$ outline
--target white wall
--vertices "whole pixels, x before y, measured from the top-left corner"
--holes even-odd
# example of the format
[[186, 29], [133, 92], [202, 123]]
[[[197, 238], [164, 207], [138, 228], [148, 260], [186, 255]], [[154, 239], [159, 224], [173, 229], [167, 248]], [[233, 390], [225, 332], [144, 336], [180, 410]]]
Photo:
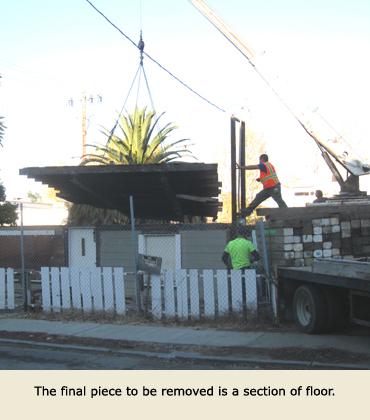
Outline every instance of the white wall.
[[17, 201], [12, 201], [12, 203], [18, 204], [18, 216], [17, 224], [19, 227], [21, 223], [20, 204], [23, 203], [23, 226], [32, 226], [55, 225], [62, 225], [64, 221], [68, 216], [68, 212], [66, 208], [62, 205], [58, 204], [40, 203], [25, 202]]

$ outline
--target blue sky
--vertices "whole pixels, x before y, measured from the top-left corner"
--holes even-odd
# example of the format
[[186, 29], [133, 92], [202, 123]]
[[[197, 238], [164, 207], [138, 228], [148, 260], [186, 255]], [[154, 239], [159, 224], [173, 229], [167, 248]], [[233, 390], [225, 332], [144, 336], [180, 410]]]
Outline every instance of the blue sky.
[[[7, 189], [8, 198], [21, 197], [29, 190], [35, 191], [40, 186], [18, 175], [19, 168], [34, 166], [51, 166], [61, 164], [78, 164], [81, 153], [81, 99], [83, 90], [89, 96], [103, 95], [103, 105], [88, 105], [87, 114], [89, 118], [88, 143], [104, 142], [98, 126], [113, 127], [117, 113], [122, 108], [139, 65], [139, 51], [84, 0], [13, 0], [2, 5], [0, 56], [0, 115], [5, 117], [7, 129], [0, 154], [0, 178]], [[166, 112], [162, 124], [172, 122], [179, 126], [172, 139], [190, 138], [195, 156], [202, 162], [210, 163], [216, 159], [214, 151], [229, 144], [229, 120], [231, 113], [243, 117], [264, 136], [271, 159], [287, 175], [289, 169], [296, 171], [294, 163], [303, 170], [302, 157], [312, 146], [312, 141], [275, 97], [246, 60], [187, 0], [92, 0], [93, 4], [137, 44], [142, 29], [145, 43], [145, 52], [194, 90], [226, 112], [222, 112], [192, 93], [145, 56], [144, 66], [155, 108], [160, 112]], [[365, 158], [369, 158], [370, 72], [369, 48], [370, 44], [370, 3], [366, 1], [293, 0], [289, 1], [260, 0], [208, 0], [209, 4], [258, 52], [264, 52], [272, 70], [282, 76], [330, 121], [339, 130], [344, 130]], [[150, 105], [147, 91], [142, 80], [140, 105]], [[129, 112], [135, 103], [137, 88], [136, 84], [126, 104]], [[67, 106], [69, 98], [74, 98], [74, 109]]]

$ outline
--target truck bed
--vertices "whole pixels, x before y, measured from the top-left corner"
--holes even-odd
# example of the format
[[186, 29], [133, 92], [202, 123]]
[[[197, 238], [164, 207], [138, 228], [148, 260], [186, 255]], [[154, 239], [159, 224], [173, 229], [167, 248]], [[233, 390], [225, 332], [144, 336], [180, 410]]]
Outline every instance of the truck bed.
[[289, 267], [278, 267], [278, 279], [289, 279], [300, 280], [308, 282], [340, 287], [366, 292], [370, 292], [370, 263], [366, 262], [326, 259], [323, 258], [314, 260], [314, 265], [311, 267], [301, 267], [297, 268]]

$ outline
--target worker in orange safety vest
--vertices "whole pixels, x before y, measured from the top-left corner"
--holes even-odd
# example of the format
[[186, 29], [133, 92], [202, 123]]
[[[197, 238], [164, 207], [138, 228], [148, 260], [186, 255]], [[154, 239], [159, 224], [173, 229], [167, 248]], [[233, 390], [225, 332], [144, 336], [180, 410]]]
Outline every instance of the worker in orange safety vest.
[[263, 186], [263, 190], [261, 190], [247, 208], [241, 210], [239, 214], [240, 217], [244, 218], [248, 216], [264, 201], [271, 197], [272, 197], [279, 207], [287, 207], [287, 206], [282, 197], [281, 192], [281, 185], [276, 173], [274, 166], [268, 161], [268, 154], [262, 154], [259, 159], [259, 165], [253, 165], [241, 166], [237, 164], [237, 168], [241, 170], [260, 170], [260, 175], [257, 181], [261, 182]]

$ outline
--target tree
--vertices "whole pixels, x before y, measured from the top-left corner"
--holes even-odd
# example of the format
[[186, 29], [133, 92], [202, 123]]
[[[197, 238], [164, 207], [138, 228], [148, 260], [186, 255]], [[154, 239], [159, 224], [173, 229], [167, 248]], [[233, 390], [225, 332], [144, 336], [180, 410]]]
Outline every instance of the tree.
[[178, 140], [168, 145], [163, 145], [170, 133], [178, 127], [170, 124], [168, 124], [155, 135], [154, 132], [158, 125], [158, 121], [165, 114], [163, 113], [155, 120], [156, 112], [147, 112], [146, 107], [141, 110], [136, 108], [133, 113], [126, 116], [121, 116], [119, 120], [118, 126], [121, 131], [122, 138], [113, 134], [105, 128], [103, 132], [108, 138], [107, 145], [95, 145], [95, 153], [83, 157], [82, 165], [86, 165], [90, 163], [107, 164], [144, 164], [167, 163], [182, 158], [184, 154], [190, 153], [186, 148], [177, 151], [172, 149], [179, 144], [187, 141], [190, 139], [184, 139]]
[[31, 191], [30, 190], [27, 194], [27, 198], [29, 198], [31, 202], [40, 202], [42, 201], [42, 197], [38, 192], [34, 193]]
[[4, 119], [4, 117], [0, 117], [0, 143], [1, 147], [2, 145], [3, 136], [6, 128], [6, 127], [3, 122], [3, 121], [1, 121], [2, 120]]
[[[18, 219], [18, 215], [16, 211], [18, 206], [12, 203], [6, 202], [6, 197], [5, 188], [0, 181], [0, 226], [6, 225], [10, 225], [12, 226], [16, 225], [16, 220]], [[3, 137], [6, 127], [2, 121], [3, 117], [0, 117], [0, 145], [2, 146]], [[1, 74], [0, 77], [1, 79]]]
[[[0, 117], [0, 143], [1, 147], [2, 145], [3, 136], [6, 128], [6, 127], [3, 122], [3, 121], [1, 121], [2, 120], [4, 119], [4, 117]], [[0, 76], [0, 80], [2, 78], [1, 74]]]
[[13, 204], [8, 202], [4, 202], [6, 201], [6, 197], [5, 188], [1, 182], [0, 183], [0, 225], [3, 226], [5, 225], [16, 226], [16, 222], [18, 218], [17, 210], [18, 206], [17, 204]]
[[68, 224], [71, 224], [79, 226], [104, 225], [115, 224], [125, 224], [129, 222], [129, 218], [125, 215], [121, 213], [116, 210], [97, 208], [89, 205], [79, 204], [72, 204], [69, 209], [68, 216]]
[[[159, 163], [164, 164], [181, 158], [185, 155], [189, 155], [189, 151], [185, 146], [183, 150], [174, 150], [174, 147], [181, 143], [188, 141], [188, 139], [178, 140], [168, 145], [164, 144], [170, 133], [178, 127], [168, 124], [155, 134], [154, 130], [157, 128], [159, 119], [163, 114], [157, 119], [155, 111], [149, 113], [145, 106], [141, 111], [136, 107], [132, 114], [120, 117], [118, 123], [118, 127], [120, 131], [119, 135], [112, 135], [111, 131], [103, 128], [103, 132], [108, 139], [107, 145], [95, 145], [95, 152], [82, 157], [81, 165], [98, 164], [103, 165], [114, 164], [118, 165], [139, 164], [155, 164]], [[116, 210], [102, 209], [80, 204], [73, 204], [69, 210], [69, 223], [80, 225], [113, 224], [124, 224], [129, 222], [129, 218]], [[150, 222], [159, 223], [158, 221], [151, 221], [145, 220], [146, 223]]]

